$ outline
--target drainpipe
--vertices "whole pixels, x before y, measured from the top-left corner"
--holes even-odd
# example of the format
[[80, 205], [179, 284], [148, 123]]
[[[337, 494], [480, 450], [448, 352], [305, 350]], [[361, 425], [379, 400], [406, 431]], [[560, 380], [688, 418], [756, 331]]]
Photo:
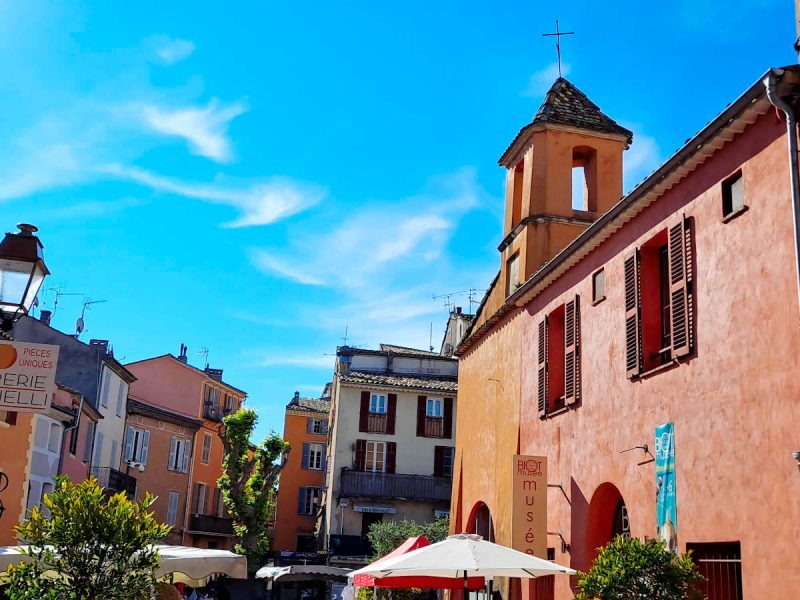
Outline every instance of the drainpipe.
[[[80, 402], [74, 423], [68, 427], [65, 427], [63, 433], [62, 445], [58, 463], [58, 473], [62, 474], [64, 455], [64, 447], [67, 442], [67, 432], [71, 431], [79, 426], [82, 413], [82, 409], [84, 401], [84, 395], [81, 394]], [[76, 451], [77, 453], [77, 446]]]
[[797, 122], [793, 98], [791, 103], [785, 99], [789, 96], [798, 96], [798, 88], [792, 81], [784, 81], [785, 69], [772, 69], [763, 81], [767, 89], [767, 97], [771, 104], [786, 114], [791, 187], [795, 249], [795, 260], [797, 283], [798, 302], [800, 307], [800, 168], [798, 158]]

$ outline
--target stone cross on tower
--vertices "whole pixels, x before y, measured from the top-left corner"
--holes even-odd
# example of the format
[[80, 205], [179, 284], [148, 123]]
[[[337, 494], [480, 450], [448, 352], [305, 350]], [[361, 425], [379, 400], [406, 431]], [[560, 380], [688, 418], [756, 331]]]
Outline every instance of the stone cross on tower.
[[542, 37], [556, 36], [556, 46], [558, 59], [558, 63], [559, 79], [562, 75], [561, 61], [560, 42], [560, 37], [566, 35], [574, 35], [576, 32], [561, 32], [559, 29], [559, 22], [560, 21], [556, 20], [556, 31], [553, 33], [548, 33], [542, 34]]

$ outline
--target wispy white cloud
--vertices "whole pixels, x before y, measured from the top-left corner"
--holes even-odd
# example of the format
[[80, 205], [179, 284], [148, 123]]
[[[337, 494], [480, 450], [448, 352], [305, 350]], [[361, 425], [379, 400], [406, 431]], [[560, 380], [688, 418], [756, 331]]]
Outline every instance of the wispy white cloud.
[[168, 65], [172, 65], [185, 59], [192, 55], [196, 48], [195, 43], [189, 40], [173, 38], [169, 36], [164, 35], [153, 38], [153, 43], [155, 47], [155, 53], [162, 62]]
[[266, 225], [291, 216], [309, 208], [319, 202], [325, 195], [324, 190], [317, 186], [294, 181], [287, 178], [274, 177], [263, 182], [240, 184], [223, 180], [211, 184], [192, 182], [169, 178], [143, 169], [116, 164], [110, 164], [100, 168], [98, 172], [124, 180], [130, 181], [159, 191], [193, 199], [231, 206], [240, 210], [240, 217], [223, 225], [231, 228]]
[[139, 107], [139, 115], [145, 125], [152, 130], [162, 135], [181, 138], [187, 141], [192, 152], [218, 162], [228, 162], [232, 157], [232, 145], [228, 135], [229, 124], [232, 120], [246, 111], [245, 104], [238, 102], [223, 106], [217, 99], [213, 99], [204, 107], [185, 107], [169, 109], [153, 104], [146, 104]]
[[657, 142], [654, 138], [642, 132], [641, 128], [634, 124], [625, 124], [623, 125], [634, 132], [633, 141], [630, 147], [623, 155], [623, 175], [625, 191], [629, 191], [646, 177], [662, 163], [662, 157]]
[[251, 260], [255, 266], [263, 272], [272, 273], [288, 280], [307, 285], [323, 285], [323, 280], [313, 276], [298, 268], [297, 262], [291, 263], [270, 255], [262, 250], [253, 250], [251, 254]]
[[[541, 70], [536, 72], [530, 76], [527, 87], [522, 91], [522, 95], [536, 98], [543, 97], [559, 76], [558, 63], [555, 62], [548, 65]], [[562, 76], [566, 77], [570, 72], [571, 68], [569, 64], [562, 63]]]

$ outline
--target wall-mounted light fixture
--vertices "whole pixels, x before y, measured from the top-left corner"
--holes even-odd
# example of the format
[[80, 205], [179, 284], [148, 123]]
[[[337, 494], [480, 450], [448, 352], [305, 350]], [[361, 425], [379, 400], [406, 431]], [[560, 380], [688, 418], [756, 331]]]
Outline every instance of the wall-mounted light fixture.
[[552, 536], [556, 536], [560, 539], [561, 543], [561, 553], [569, 553], [571, 549], [570, 545], [565, 539], [562, 534], [562, 530], [559, 530], [555, 532], [547, 532], [547, 534]]

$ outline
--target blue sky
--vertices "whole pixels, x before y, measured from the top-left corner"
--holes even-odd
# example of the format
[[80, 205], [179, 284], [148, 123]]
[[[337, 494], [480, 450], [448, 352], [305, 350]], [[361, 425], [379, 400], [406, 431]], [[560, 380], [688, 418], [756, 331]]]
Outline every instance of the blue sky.
[[[520, 127], [530, 120], [556, 75], [554, 43], [539, 37], [559, 18], [563, 29], [578, 33], [562, 42], [566, 76], [611, 116], [634, 131], [634, 143], [626, 155], [626, 189], [631, 188], [770, 67], [793, 63], [794, 7], [788, 0], [741, 2], [578, 2], [556, 6], [533, 2], [507, 4], [467, 1], [407, 2], [53, 2], [0, 0], [0, 135], [4, 159], [0, 165], [0, 197], [7, 231], [19, 220], [38, 224], [52, 274], [45, 287], [65, 286], [53, 324], [71, 332], [85, 297], [105, 301], [88, 309], [83, 339], [108, 338], [124, 362], [173, 351], [186, 342], [192, 363], [202, 366], [201, 348], [208, 348], [211, 366], [224, 369], [226, 380], [247, 391], [261, 418], [259, 433], [282, 428], [283, 408], [295, 390], [314, 396], [331, 377], [332, 355], [348, 327], [350, 343], [374, 346], [381, 342], [427, 347], [431, 324], [438, 349], [447, 311], [432, 295], [486, 287], [499, 265], [496, 247], [501, 236], [503, 173], [495, 162]], [[54, 292], [42, 294], [42, 307], [53, 309]]]

